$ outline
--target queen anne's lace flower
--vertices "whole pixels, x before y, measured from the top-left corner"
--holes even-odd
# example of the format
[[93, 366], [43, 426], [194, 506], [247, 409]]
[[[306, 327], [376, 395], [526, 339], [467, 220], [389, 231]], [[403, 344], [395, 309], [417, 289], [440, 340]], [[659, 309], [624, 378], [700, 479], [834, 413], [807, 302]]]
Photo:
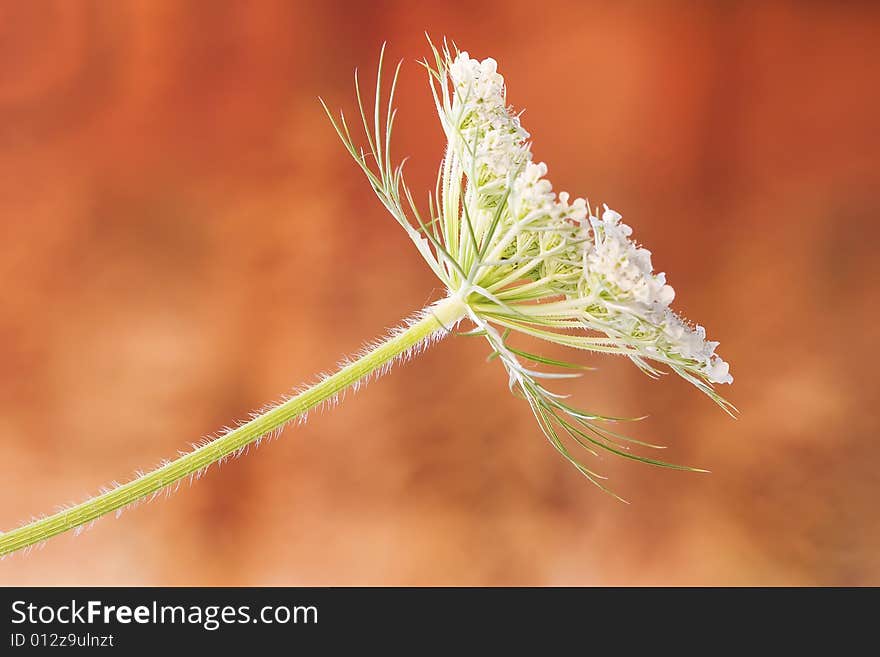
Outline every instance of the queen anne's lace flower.
[[[602, 332], [635, 352], [630, 354], [639, 365], [651, 372], [644, 360], [660, 360], [710, 383], [731, 383], [728, 365], [713, 352], [718, 343], [706, 341], [703, 327], [692, 328], [669, 309], [675, 293], [663, 273], [654, 273], [650, 252], [631, 241], [632, 229], [621, 221], [621, 215], [605, 206], [600, 218], [592, 214], [582, 198], [569, 203], [569, 194], [554, 195], [545, 164], [532, 162], [527, 133], [507, 105], [505, 85], [493, 59], [478, 61], [462, 51], [446, 61], [451, 96], [438, 94], [438, 109], [451, 147], [447, 162], [458, 165], [470, 195], [473, 226], [480, 234], [489, 225], [491, 210], [498, 210], [499, 196], [507, 203], [498, 216], [498, 226], [487, 242], [496, 246], [495, 271], [483, 271], [474, 278], [483, 288], [492, 288], [493, 274], [515, 286], [510, 273], [517, 272], [524, 278], [546, 281], [547, 288], [583, 305], [570, 308], [586, 328]], [[515, 267], [525, 261], [535, 265], [527, 271]]]
[[[533, 161], [528, 132], [521, 126], [519, 115], [508, 106], [505, 83], [493, 59], [478, 61], [466, 53], [442, 49], [431, 64], [425, 61], [440, 121], [448, 141], [429, 220], [422, 218], [398, 168], [392, 171], [387, 151], [389, 135], [379, 135], [378, 120], [371, 143], [378, 171], [371, 170], [350, 139], [346, 126], [338, 130], [383, 202], [408, 233], [452, 297], [464, 302], [466, 311], [509, 373], [511, 389], [525, 397], [546, 436], [554, 446], [596, 484], [599, 477], [571, 454], [563, 436], [590, 451], [599, 448], [660, 465], [669, 465], [632, 455], [620, 441], [628, 440], [597, 425], [594, 420], [610, 419], [577, 410], [560, 401], [564, 398], [546, 388], [541, 379], [564, 378], [573, 374], [538, 371], [523, 364], [528, 361], [569, 368], [579, 366], [544, 358], [511, 345], [511, 337], [521, 334], [580, 350], [624, 355], [650, 376], [659, 374], [656, 363], [666, 365], [730, 411], [733, 407], [715, 392], [712, 385], [733, 382], [727, 363], [714, 353], [718, 343], [709, 341], [702, 326], [692, 327], [669, 308], [675, 294], [664, 273], [654, 273], [650, 251], [631, 241], [632, 231], [614, 210], [592, 211], [584, 199], [554, 192], [545, 163]], [[401, 202], [401, 188], [408, 204]]]

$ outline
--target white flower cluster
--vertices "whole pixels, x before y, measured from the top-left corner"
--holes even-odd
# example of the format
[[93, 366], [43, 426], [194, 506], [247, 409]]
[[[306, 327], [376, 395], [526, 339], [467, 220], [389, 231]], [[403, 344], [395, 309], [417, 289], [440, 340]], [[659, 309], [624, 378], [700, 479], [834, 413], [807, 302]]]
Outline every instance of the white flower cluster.
[[450, 143], [459, 145], [461, 149], [459, 156], [465, 164], [465, 172], [470, 173], [471, 164], [477, 172], [478, 184], [483, 185], [497, 179], [506, 180], [510, 172], [517, 171], [529, 158], [527, 141], [530, 135], [522, 128], [518, 117], [508, 110], [506, 103], [506, 92], [503, 77], [498, 73], [495, 60], [488, 58], [481, 62], [470, 58], [467, 52], [461, 52], [449, 66], [449, 73], [453, 86], [452, 125], [447, 128]]
[[601, 218], [590, 215], [590, 220], [593, 230], [593, 241], [584, 250], [582, 293], [585, 297], [598, 298], [604, 307], [606, 320], [617, 333], [636, 338], [636, 344], [646, 352], [649, 357], [663, 354], [673, 361], [683, 360], [712, 383], [732, 383], [728, 364], [713, 352], [719, 343], [706, 340], [705, 330], [701, 325], [693, 329], [668, 307], [675, 297], [674, 289], [666, 283], [665, 273], [653, 273], [650, 251], [637, 245], [629, 239], [633, 229], [620, 221], [622, 216], [606, 206]]
[[548, 170], [546, 163], [528, 161], [523, 169], [511, 182], [508, 202], [512, 219], [528, 224], [533, 218], [548, 218], [555, 222], [564, 219], [580, 225], [588, 215], [588, 208], [585, 200], [579, 197], [569, 204], [570, 195], [566, 192], [561, 192], [558, 198], [552, 190], [552, 184], [546, 177]]
[[[675, 294], [662, 273], [654, 273], [650, 252], [631, 241], [632, 228], [621, 222], [621, 215], [605, 207], [601, 219], [591, 213], [584, 198], [571, 201], [568, 193], [555, 194], [547, 177], [547, 165], [532, 162], [528, 134], [506, 102], [505, 84], [494, 59], [476, 60], [463, 51], [448, 62], [447, 68], [454, 95], [441, 113], [449, 142], [473, 191], [462, 202], [471, 202], [470, 215], [481, 218], [479, 226], [485, 227], [500, 198], [507, 200], [499, 221], [503, 228], [491, 237], [499, 246], [492, 259], [516, 263], [498, 269], [502, 281], [509, 281], [511, 271], [531, 280], [548, 281], [548, 288], [568, 301], [583, 302], [576, 317], [586, 327], [602, 332], [644, 358], [662, 361], [711, 383], [732, 383], [728, 364], [713, 353], [718, 343], [707, 341], [703, 327], [691, 327], [669, 308]], [[530, 269], [516, 269], [516, 264], [523, 262], [533, 263]]]
[[590, 217], [594, 238], [594, 245], [584, 251], [586, 262], [585, 271], [611, 291], [614, 298], [620, 301], [631, 299], [649, 309], [659, 306], [667, 307], [674, 297], [674, 291], [666, 282], [664, 273], [654, 274], [651, 259], [651, 252], [638, 246], [628, 239], [633, 232], [629, 226], [620, 222], [621, 215], [605, 206], [601, 220], [594, 216]]

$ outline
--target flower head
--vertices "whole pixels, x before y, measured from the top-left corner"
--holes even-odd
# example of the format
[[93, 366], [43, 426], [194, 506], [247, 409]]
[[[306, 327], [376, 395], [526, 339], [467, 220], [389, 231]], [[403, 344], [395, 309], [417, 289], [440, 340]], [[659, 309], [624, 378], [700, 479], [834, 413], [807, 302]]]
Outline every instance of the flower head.
[[630, 453], [627, 439], [598, 423], [614, 419], [578, 410], [561, 401], [564, 397], [548, 389], [543, 381], [578, 375], [571, 372], [549, 372], [525, 366], [529, 362], [571, 369], [580, 366], [544, 358], [511, 346], [511, 335], [522, 334], [578, 350], [624, 355], [652, 377], [662, 373], [656, 367], [663, 364], [710, 396], [729, 413], [734, 408], [714, 391], [713, 385], [733, 382], [727, 363], [714, 353], [718, 343], [707, 340], [704, 327], [690, 325], [669, 308], [675, 294], [663, 273], [654, 273], [650, 252], [632, 240], [632, 230], [613, 209], [592, 209], [584, 199], [553, 191], [546, 164], [533, 161], [529, 136], [516, 112], [508, 105], [505, 82], [494, 59], [475, 60], [467, 52], [433, 47], [433, 62], [424, 63], [447, 144], [428, 218], [424, 219], [403, 180], [402, 167], [392, 168], [388, 150], [394, 114], [389, 100], [384, 138], [379, 129], [381, 59], [374, 126], [362, 115], [376, 169], [372, 169], [368, 155], [354, 146], [344, 119], [334, 123], [345, 144], [366, 174], [382, 202], [405, 229], [450, 295], [465, 301], [476, 334], [484, 336], [508, 372], [511, 390], [526, 398], [544, 433], [557, 449], [596, 484], [601, 477], [574, 457], [569, 448], [573, 443], [593, 453], [598, 448], [659, 465], [679, 467]]

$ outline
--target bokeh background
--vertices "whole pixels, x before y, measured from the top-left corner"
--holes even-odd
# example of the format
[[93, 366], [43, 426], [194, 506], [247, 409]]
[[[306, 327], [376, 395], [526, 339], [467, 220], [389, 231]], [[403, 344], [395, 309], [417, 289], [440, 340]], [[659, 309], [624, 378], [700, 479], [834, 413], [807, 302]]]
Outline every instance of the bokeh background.
[[464, 2], [96, 2], [3, 0], [0, 7], [0, 526], [6, 528], [131, 475], [314, 376], [439, 294], [436, 283], [398, 227], [383, 211], [336, 139], [317, 102], [353, 110], [352, 69], [373, 70], [383, 39], [392, 59], [404, 58], [395, 153], [408, 156], [411, 187], [427, 191], [442, 153], [442, 137], [418, 59], [428, 52], [422, 31], [451, 38], [477, 57], [495, 56], [555, 186], [620, 209], [676, 289], [678, 310], [707, 326], [737, 378], [728, 395], [743, 412], [734, 422], [682, 381], [649, 381], [627, 362], [607, 358], [572, 387], [582, 405], [610, 414], [652, 415], [633, 432], [670, 445], [666, 458], [712, 469], [711, 476], [673, 472], [609, 458], [597, 465], [632, 505], [622, 505], [593, 487], [547, 445], [522, 402], [508, 395], [504, 373], [479, 339], [452, 338], [328, 412], [176, 494], [0, 563], [0, 583], [61, 585], [552, 584], [880, 585], [880, 487], [876, 340], [880, 195], [880, 5], [866, 2]]

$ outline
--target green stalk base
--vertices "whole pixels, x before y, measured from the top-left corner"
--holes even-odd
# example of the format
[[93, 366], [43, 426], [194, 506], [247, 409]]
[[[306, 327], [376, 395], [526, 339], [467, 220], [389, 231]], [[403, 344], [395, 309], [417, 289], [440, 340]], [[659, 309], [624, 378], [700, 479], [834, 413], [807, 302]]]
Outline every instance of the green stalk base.
[[36, 544], [59, 534], [84, 525], [106, 514], [125, 507], [203, 470], [323, 403], [355, 383], [389, 366], [394, 360], [436, 333], [445, 333], [466, 315], [466, 305], [457, 297], [448, 297], [425, 309], [415, 320], [328, 377], [286, 401], [264, 412], [248, 422], [216, 439], [146, 474], [75, 506], [0, 535], [0, 557]]

